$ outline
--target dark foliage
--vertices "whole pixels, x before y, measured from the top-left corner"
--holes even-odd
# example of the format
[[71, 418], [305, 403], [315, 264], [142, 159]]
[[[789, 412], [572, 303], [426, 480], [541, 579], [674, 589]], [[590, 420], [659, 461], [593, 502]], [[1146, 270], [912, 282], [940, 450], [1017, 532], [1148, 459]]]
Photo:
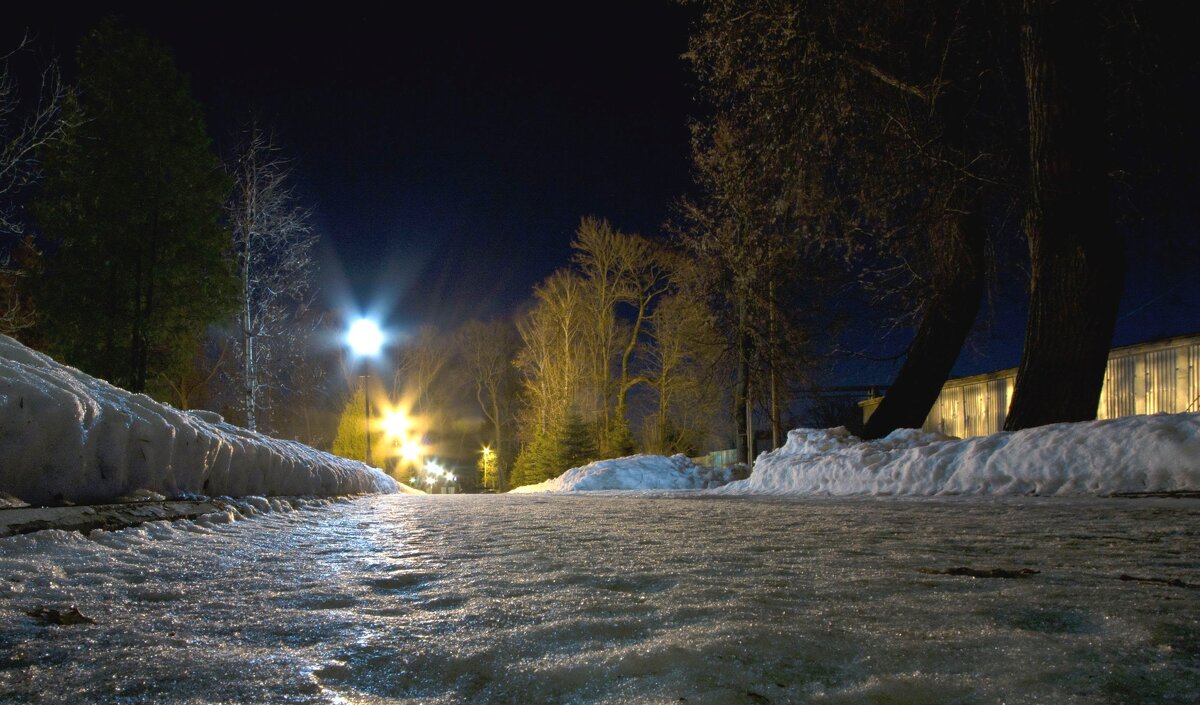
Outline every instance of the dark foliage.
[[219, 220], [229, 184], [210, 149], [200, 110], [166, 50], [152, 40], [108, 20], [86, 37], [78, 52], [81, 97], [69, 108], [77, 116], [64, 139], [45, 150], [46, 183], [35, 208], [39, 227], [46, 240], [45, 270], [36, 291], [40, 334], [58, 358], [131, 391], [166, 393], [165, 375], [174, 375], [189, 364], [207, 326], [230, 311], [235, 284], [226, 255], [231, 240]]

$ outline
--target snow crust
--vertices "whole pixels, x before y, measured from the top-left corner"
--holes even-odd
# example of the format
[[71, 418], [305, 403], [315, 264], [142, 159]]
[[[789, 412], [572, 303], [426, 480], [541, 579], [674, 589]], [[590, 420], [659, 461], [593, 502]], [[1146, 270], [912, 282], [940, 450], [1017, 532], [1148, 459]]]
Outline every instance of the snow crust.
[[679, 454], [670, 457], [640, 454], [621, 458], [596, 461], [581, 467], [570, 469], [561, 476], [543, 482], [514, 489], [513, 493], [571, 492], [611, 490], [668, 490], [701, 489], [718, 485], [729, 480], [728, 471], [723, 469], [709, 469], [692, 463], [685, 455]]
[[51, 501], [100, 502], [135, 496], [178, 496], [192, 494], [212, 496], [285, 495], [329, 496], [358, 493], [397, 492], [400, 485], [381, 471], [360, 462], [340, 458], [293, 441], [275, 439], [226, 423], [210, 412], [183, 412], [141, 394], [133, 394], [59, 363], [0, 334], [0, 494], [37, 504]]
[[759, 455], [750, 477], [712, 491], [726, 494], [823, 495], [1107, 495], [1128, 493], [1200, 491], [1200, 413], [1133, 416], [1092, 422], [1059, 424], [962, 440], [915, 429], [901, 429], [877, 441], [862, 441], [842, 427], [824, 430], [800, 429], [790, 431], [784, 447]]

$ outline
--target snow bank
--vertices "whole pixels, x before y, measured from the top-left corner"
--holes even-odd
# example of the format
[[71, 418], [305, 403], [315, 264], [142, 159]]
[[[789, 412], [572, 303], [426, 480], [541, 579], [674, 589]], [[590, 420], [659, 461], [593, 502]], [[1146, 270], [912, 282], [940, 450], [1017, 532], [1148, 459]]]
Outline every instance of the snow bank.
[[731, 494], [844, 495], [1108, 495], [1122, 493], [1200, 491], [1200, 414], [1160, 414], [1081, 423], [1061, 424], [961, 440], [913, 429], [899, 430], [878, 441], [862, 441], [841, 427], [827, 430], [793, 429], [783, 447], [759, 456], [750, 477], [713, 491]]
[[593, 462], [587, 465], [569, 470], [559, 477], [537, 484], [514, 488], [513, 493], [566, 492], [608, 490], [687, 489], [698, 489], [714, 486], [728, 481], [728, 471], [719, 469], [714, 470], [693, 464], [685, 455], [680, 454], [669, 457], [652, 455], [639, 455]]
[[316, 450], [297, 442], [274, 439], [221, 421], [211, 412], [183, 412], [139, 394], [133, 394], [56, 362], [0, 334], [0, 492], [34, 503], [54, 501], [89, 502], [108, 501], [142, 491], [173, 497], [185, 494], [240, 496], [255, 495], [328, 495], [397, 491], [399, 484], [377, 469]]

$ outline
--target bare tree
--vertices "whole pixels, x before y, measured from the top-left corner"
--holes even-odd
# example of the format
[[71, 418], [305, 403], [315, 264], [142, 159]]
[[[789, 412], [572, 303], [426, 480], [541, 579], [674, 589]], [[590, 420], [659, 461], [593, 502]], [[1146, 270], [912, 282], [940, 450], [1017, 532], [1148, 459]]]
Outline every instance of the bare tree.
[[438, 414], [444, 411], [448, 395], [444, 387], [443, 373], [450, 360], [450, 351], [444, 336], [436, 327], [427, 325], [420, 328], [416, 335], [399, 348], [396, 361], [396, 369], [393, 386], [393, 397], [410, 401], [414, 413], [425, 415]]
[[585, 339], [587, 376], [591, 388], [588, 407], [582, 409], [588, 416], [598, 418], [598, 445], [604, 447], [604, 436], [612, 425], [613, 362], [618, 346], [618, 322], [613, 311], [624, 294], [624, 263], [619, 251], [618, 243], [623, 236], [606, 221], [593, 217], [584, 217], [581, 222], [571, 246], [575, 251], [573, 259], [586, 283], [583, 299], [590, 323], [582, 328], [582, 334]]
[[518, 344], [516, 333], [511, 323], [504, 321], [479, 322], [471, 320], [458, 331], [457, 339], [465, 367], [474, 382], [475, 397], [480, 409], [492, 427], [492, 448], [497, 459], [497, 481], [500, 492], [507, 489], [506, 467], [512, 455], [509, 441], [516, 381], [512, 361]]
[[[915, 329], [905, 363], [866, 432], [877, 437], [903, 426], [920, 426], [949, 372], [981, 305], [988, 259], [986, 209], [1012, 200], [1001, 182], [1011, 177], [1013, 130], [997, 127], [1014, 70], [1006, 55], [992, 50], [1006, 41], [991, 0], [948, 0], [934, 3], [884, 2], [774, 2], [767, 0], [684, 0], [702, 10], [689, 52], [715, 116], [698, 127], [694, 151], [711, 231], [735, 246], [715, 254], [729, 260], [730, 318], [738, 322], [740, 368], [749, 370], [754, 358], [785, 359], [792, 351], [780, 350], [778, 288], [781, 279], [776, 254], [802, 252], [808, 248], [835, 252], [865, 291], [876, 296], [872, 304], [897, 316], [898, 325]], [[767, 324], [767, 336], [742, 331], [742, 322], [758, 319]], [[751, 387], [743, 376], [744, 395]]]
[[[634, 387], [647, 381], [645, 377], [635, 373], [632, 362], [641, 345], [655, 302], [669, 289], [667, 273], [662, 263], [658, 245], [639, 235], [623, 233], [613, 228], [607, 221], [594, 218], [583, 218], [572, 246], [575, 250], [574, 261], [585, 284], [582, 299], [589, 318], [582, 331], [591, 381], [597, 407], [597, 445], [607, 454], [628, 452], [632, 441], [626, 416], [629, 394]], [[632, 315], [631, 325], [623, 325], [618, 317], [618, 307], [627, 307]]]
[[717, 360], [724, 345], [701, 298], [688, 291], [676, 291], [661, 299], [647, 328], [651, 342], [644, 354], [648, 386], [657, 394], [657, 406], [654, 415], [646, 419], [647, 450], [666, 454], [695, 451], [715, 430], [715, 423], [722, 401]]
[[39, 253], [31, 236], [26, 235], [15, 247], [15, 252], [0, 252], [0, 334], [13, 335], [32, 326], [36, 322], [35, 307], [29, 299], [27, 288], [27, 278], [37, 270]]
[[279, 365], [268, 364], [286, 358], [296, 332], [294, 325], [311, 303], [311, 280], [314, 268], [312, 249], [316, 239], [310, 224], [310, 212], [297, 204], [290, 182], [290, 168], [271, 135], [254, 123], [248, 128], [247, 139], [232, 169], [236, 187], [227, 208], [232, 231], [237, 270], [242, 290], [237, 314], [238, 338], [233, 350], [240, 374], [241, 400], [248, 429], [256, 429], [259, 410], [263, 408], [263, 391], [279, 382]]
[[1050, 423], [1090, 420], [1096, 416], [1125, 277], [1125, 246], [1112, 209], [1109, 170], [1112, 165], [1108, 100], [1110, 89], [1104, 51], [1106, 4], [1025, 0], [1022, 13], [1021, 54], [1025, 69], [1029, 135], [1030, 195], [1025, 224], [1030, 257], [1030, 298], [1024, 347], [1005, 430], [1016, 430]]
[[62, 119], [62, 110], [69, 93], [60, 78], [57, 63], [51, 62], [41, 74], [40, 86], [32, 105], [23, 109], [19, 87], [14, 76], [11, 64], [13, 57], [30, 46], [30, 39], [26, 35], [16, 48], [0, 57], [0, 233], [22, 233], [24, 225], [16, 213], [14, 198], [19, 191], [35, 182], [42, 172], [37, 152], [45, 145], [62, 137], [66, 126]]
[[535, 306], [517, 325], [523, 345], [514, 363], [521, 372], [527, 415], [524, 423], [527, 437], [535, 430], [542, 432], [551, 430], [563, 421], [571, 407], [579, 404], [581, 372], [586, 369], [581, 339], [585, 318], [582, 302], [585, 284], [579, 276], [567, 270], [558, 270], [535, 289]]
[[[23, 107], [19, 87], [13, 74], [12, 61], [17, 54], [29, 48], [31, 42], [27, 34], [15, 48], [0, 57], [0, 234], [21, 236], [25, 225], [18, 213], [17, 196], [24, 188], [34, 183], [42, 175], [37, 153], [43, 146], [62, 137], [65, 127], [62, 108], [68, 96], [68, 90], [61, 80], [56, 62], [52, 62], [42, 71], [40, 85], [32, 104]], [[17, 245], [25, 262], [14, 263], [7, 248], [0, 248], [0, 333], [11, 334], [29, 327], [35, 322], [33, 309], [22, 292], [22, 280], [27, 274], [28, 255], [37, 255], [32, 242], [24, 238]]]

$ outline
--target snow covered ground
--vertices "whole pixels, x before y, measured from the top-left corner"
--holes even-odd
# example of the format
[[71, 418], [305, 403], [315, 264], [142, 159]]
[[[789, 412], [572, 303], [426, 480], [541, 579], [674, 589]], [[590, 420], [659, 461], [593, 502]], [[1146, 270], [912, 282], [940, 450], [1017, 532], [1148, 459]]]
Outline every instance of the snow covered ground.
[[[726, 703], [1193, 704], [1200, 681], [1200, 499], [1001, 498], [796, 498], [724, 497], [690, 493], [672, 498], [603, 495], [429, 496], [383, 495], [204, 527], [187, 521], [84, 536], [53, 531], [0, 540], [0, 703], [431, 703]], [[51, 625], [26, 613], [68, 612], [71, 604], [95, 624]]]
[[0, 495], [7, 494], [34, 504], [58, 501], [99, 502], [132, 496], [229, 495], [330, 495], [397, 491], [397, 483], [380, 471], [359, 462], [339, 458], [296, 442], [275, 439], [225, 423], [209, 412], [183, 412], [139, 394], [132, 394], [58, 363], [8, 337], [0, 335]]
[[1058, 424], [1021, 431], [959, 440], [919, 430], [899, 430], [883, 439], [865, 443], [842, 428], [823, 430], [801, 429], [791, 431], [783, 448], [760, 455], [749, 479], [731, 483], [714, 491], [732, 494], [846, 495], [1108, 495], [1126, 493], [1200, 491], [1200, 414], [1135, 416], [1076, 424]]
[[783, 448], [759, 455], [749, 479], [729, 482], [729, 470], [712, 470], [694, 465], [683, 455], [671, 457], [641, 455], [602, 461], [568, 471], [557, 478], [513, 492], [571, 492], [605, 490], [671, 490], [708, 488], [718, 494], [765, 495], [1095, 495], [1185, 492], [1200, 492], [1200, 414], [1160, 414], [1072, 424], [1062, 424], [962, 440], [914, 429], [901, 429], [878, 441], [861, 441], [844, 428], [792, 430]]
[[541, 483], [515, 488], [512, 493], [569, 492], [611, 490], [667, 490], [698, 489], [720, 485], [729, 481], [729, 471], [725, 469], [710, 469], [696, 465], [682, 454], [670, 457], [651, 455], [637, 455], [621, 458], [597, 461], [584, 466], [569, 470], [560, 476]]

